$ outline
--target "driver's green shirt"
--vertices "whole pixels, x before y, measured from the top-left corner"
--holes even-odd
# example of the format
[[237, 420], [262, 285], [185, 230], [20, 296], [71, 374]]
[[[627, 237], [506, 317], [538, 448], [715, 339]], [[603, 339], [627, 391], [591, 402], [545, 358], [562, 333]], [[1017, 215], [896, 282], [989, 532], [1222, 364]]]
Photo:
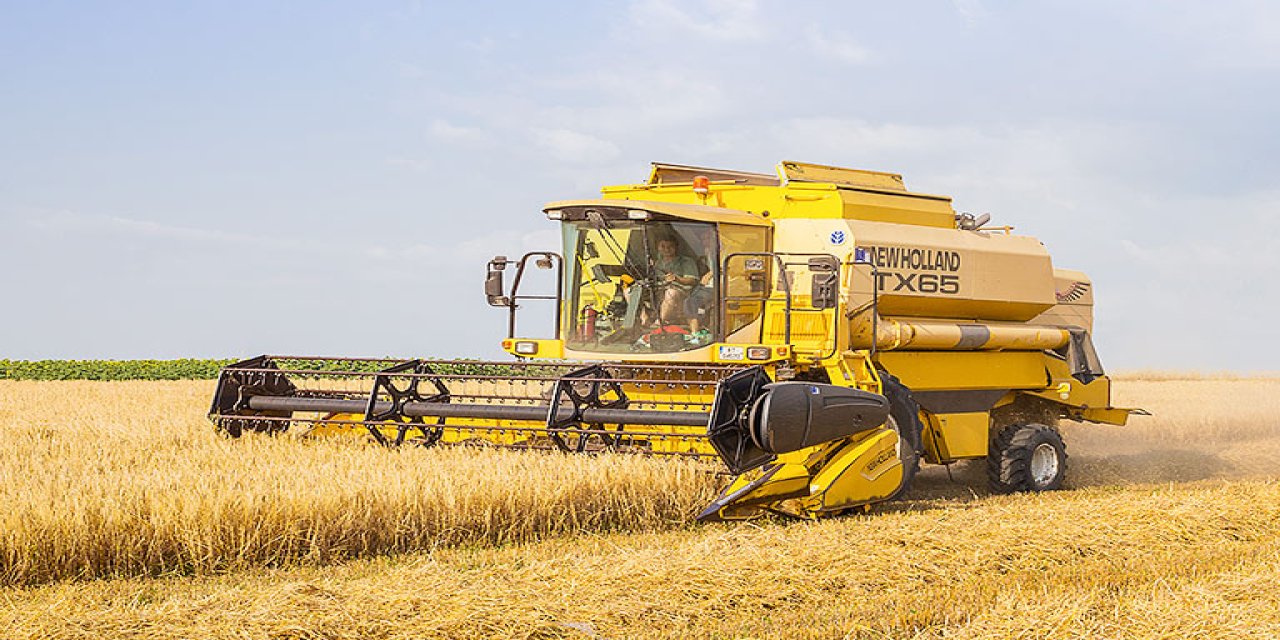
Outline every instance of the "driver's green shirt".
[[[674, 274], [680, 277], [690, 277], [697, 278], [699, 274], [697, 266], [694, 260], [688, 256], [676, 254], [669, 261], [659, 256], [654, 264], [655, 268], [659, 277], [664, 277], [669, 273]], [[688, 289], [693, 286], [677, 282], [673, 282], [672, 284], [682, 289]]]

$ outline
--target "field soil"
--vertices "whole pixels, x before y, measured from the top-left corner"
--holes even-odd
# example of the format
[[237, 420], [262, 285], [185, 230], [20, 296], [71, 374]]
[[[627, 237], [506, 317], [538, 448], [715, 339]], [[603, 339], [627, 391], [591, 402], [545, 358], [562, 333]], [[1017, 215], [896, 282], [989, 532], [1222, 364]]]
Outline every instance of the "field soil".
[[1070, 457], [1070, 490], [1040, 495], [989, 496], [980, 463], [927, 469], [908, 498], [858, 516], [812, 522], [768, 520], [734, 524], [690, 525], [689, 518], [723, 480], [697, 463], [620, 456], [576, 457], [470, 450], [386, 451], [352, 442], [305, 442], [290, 438], [219, 440], [204, 419], [210, 382], [0, 382], [0, 505], [0, 637], [11, 638], [842, 638], [1280, 638], [1280, 423], [1280, 379], [1200, 379], [1144, 374], [1117, 381], [1115, 403], [1152, 410], [1126, 427], [1063, 424]]

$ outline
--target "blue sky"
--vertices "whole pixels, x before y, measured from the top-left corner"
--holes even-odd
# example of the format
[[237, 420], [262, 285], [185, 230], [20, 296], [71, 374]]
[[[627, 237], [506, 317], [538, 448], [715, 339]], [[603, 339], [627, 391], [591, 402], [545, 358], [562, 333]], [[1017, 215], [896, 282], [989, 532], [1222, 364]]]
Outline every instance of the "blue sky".
[[1264, 337], [1280, 310], [1280, 124], [1280, 9], [1268, 2], [814, 2], [633, 0], [589, 3], [0, 2], [0, 228], [6, 267], [0, 275], [0, 357], [196, 357], [286, 353], [497, 356], [505, 319], [482, 301], [480, 282], [486, 257], [556, 246], [558, 234], [538, 212], [545, 200], [592, 196], [600, 185], [643, 180], [650, 160], [766, 171], [785, 158], [900, 172], [915, 190], [953, 195], [960, 210], [984, 212], [1046, 242], [1059, 265], [1086, 270], [1096, 280], [1098, 348], [1110, 368], [1280, 369], [1280, 344]]

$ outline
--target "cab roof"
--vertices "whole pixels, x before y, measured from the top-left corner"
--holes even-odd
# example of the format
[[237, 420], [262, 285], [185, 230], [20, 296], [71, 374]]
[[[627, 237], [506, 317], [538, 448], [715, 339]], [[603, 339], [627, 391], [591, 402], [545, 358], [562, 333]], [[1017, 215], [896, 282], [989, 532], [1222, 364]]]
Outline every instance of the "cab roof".
[[584, 216], [587, 210], [598, 210], [607, 215], [611, 214], [619, 218], [626, 218], [629, 211], [639, 210], [680, 219], [714, 223], [760, 226], [772, 226], [771, 222], [761, 216], [741, 210], [703, 205], [641, 200], [597, 199], [593, 200], [570, 200], [551, 202], [543, 207], [544, 212], [561, 211]]

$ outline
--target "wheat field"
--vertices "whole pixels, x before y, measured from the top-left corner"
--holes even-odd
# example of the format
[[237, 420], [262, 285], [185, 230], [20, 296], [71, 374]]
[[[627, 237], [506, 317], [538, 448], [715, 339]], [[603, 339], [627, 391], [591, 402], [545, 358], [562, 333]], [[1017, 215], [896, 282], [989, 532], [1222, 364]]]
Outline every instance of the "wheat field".
[[1280, 626], [1280, 467], [1280, 380], [1143, 374], [1118, 380], [1115, 403], [1154, 411], [1124, 427], [1064, 424], [1073, 490], [1040, 495], [988, 496], [979, 464], [925, 471], [908, 500], [881, 506], [868, 515], [809, 523], [771, 520], [701, 527], [688, 522], [722, 480], [699, 464], [624, 456], [572, 457], [480, 450], [386, 450], [344, 442], [302, 442], [288, 438], [219, 440], [203, 419], [210, 383], [0, 382], [0, 505], [0, 637], [27, 638], [564, 638], [699, 637], [738, 638], [1094, 638], [1279, 637]]
[[693, 511], [712, 499], [718, 479], [709, 466], [678, 460], [652, 460], [634, 456], [585, 457], [473, 448], [402, 449], [395, 452], [363, 442], [255, 437], [230, 440], [217, 437], [203, 414], [213, 385], [201, 382], [6, 382], [0, 385], [0, 433], [6, 443], [0, 454], [0, 583], [24, 584], [60, 579], [203, 573], [255, 566], [278, 566], [298, 562], [322, 564], [348, 558], [469, 543], [503, 544], [570, 532], [632, 530], [684, 525]]

